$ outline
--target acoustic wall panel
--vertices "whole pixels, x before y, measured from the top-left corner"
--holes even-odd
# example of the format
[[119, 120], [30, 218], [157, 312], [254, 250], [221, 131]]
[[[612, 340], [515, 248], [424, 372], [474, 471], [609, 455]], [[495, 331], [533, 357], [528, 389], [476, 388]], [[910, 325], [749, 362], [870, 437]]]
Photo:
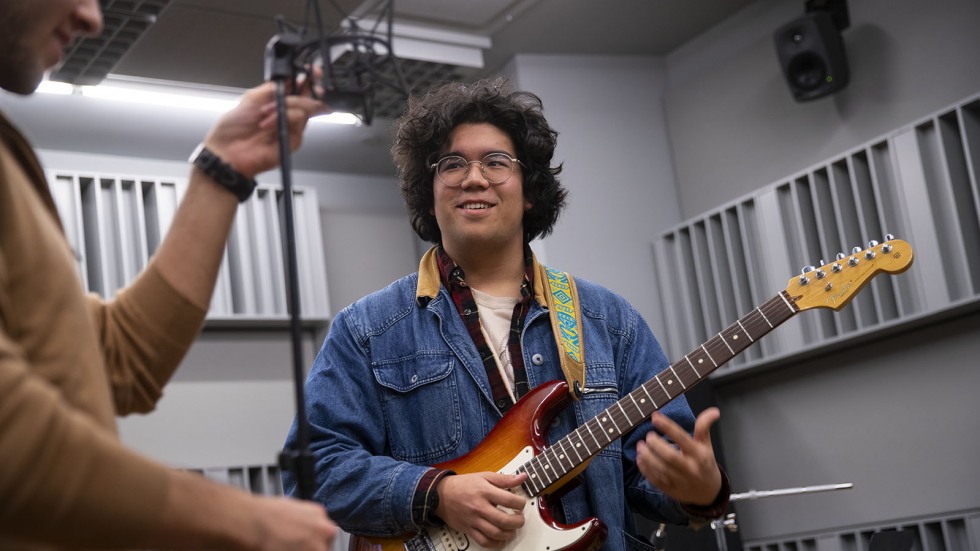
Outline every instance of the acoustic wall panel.
[[665, 344], [670, 358], [682, 356], [780, 290], [806, 267], [832, 263], [839, 252], [848, 255], [892, 234], [912, 244], [916, 259], [913, 269], [897, 278], [877, 277], [841, 311], [816, 310], [791, 320], [712, 376], [720, 377], [859, 336], [865, 336], [980, 300], [980, 188], [977, 181], [977, 165], [980, 160], [980, 100], [972, 98], [765, 187], [746, 197], [680, 224], [661, 235], [653, 248], [658, 284], [665, 310]]
[[[186, 181], [158, 177], [84, 173], [68, 170], [50, 170], [48, 174], [51, 189], [68, 241], [75, 253], [82, 283], [86, 289], [110, 297], [139, 273], [160, 245], [168, 231], [186, 187]], [[208, 316], [211, 321], [231, 322], [237, 326], [262, 325], [267, 322], [281, 323], [288, 315], [286, 300], [286, 275], [283, 262], [284, 230], [281, 211], [284, 194], [279, 186], [259, 185], [253, 198], [239, 206], [219, 272]], [[304, 319], [325, 321], [330, 315], [318, 201], [315, 189], [297, 188], [294, 192], [297, 255], [301, 310]]]

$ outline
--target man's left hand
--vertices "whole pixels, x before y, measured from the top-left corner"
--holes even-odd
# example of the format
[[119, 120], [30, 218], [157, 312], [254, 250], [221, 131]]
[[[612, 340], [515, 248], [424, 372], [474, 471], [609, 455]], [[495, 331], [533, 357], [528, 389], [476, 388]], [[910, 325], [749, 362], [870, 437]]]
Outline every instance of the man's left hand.
[[705, 410], [696, 419], [693, 437], [673, 420], [658, 412], [652, 415], [652, 423], [666, 438], [662, 437], [654, 431], [650, 431], [644, 440], [637, 443], [637, 466], [645, 478], [669, 496], [680, 502], [695, 505], [710, 505], [715, 499], [722, 486], [721, 473], [716, 461], [710, 435], [710, 428], [720, 417], [719, 409], [713, 407]]

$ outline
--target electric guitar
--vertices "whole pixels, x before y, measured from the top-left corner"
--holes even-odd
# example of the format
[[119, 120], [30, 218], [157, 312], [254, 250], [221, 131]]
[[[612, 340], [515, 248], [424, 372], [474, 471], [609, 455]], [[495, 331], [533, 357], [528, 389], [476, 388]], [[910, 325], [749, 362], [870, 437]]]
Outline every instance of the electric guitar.
[[[912, 263], [913, 255], [910, 245], [889, 235], [883, 244], [872, 242], [867, 250], [856, 249], [850, 256], [839, 254], [835, 262], [816, 268], [805, 268], [803, 274], [790, 280], [785, 289], [728, 327], [590, 420], [550, 446], [546, 445], [545, 436], [551, 420], [570, 400], [566, 381], [554, 381], [535, 388], [517, 402], [478, 446], [465, 455], [437, 466], [462, 474], [488, 471], [510, 473], [527, 473], [528, 479], [515, 492], [527, 498], [524, 528], [503, 549], [507, 551], [581, 551], [599, 549], [608, 532], [601, 521], [594, 517], [576, 524], [561, 524], [549, 513], [548, 496], [576, 477], [599, 451], [650, 417], [652, 413], [702, 380], [719, 367], [797, 313], [813, 308], [840, 309], [876, 275], [882, 272], [897, 274], [905, 271]], [[351, 537], [350, 551], [474, 551], [483, 549], [464, 534], [445, 526], [395, 538]]]

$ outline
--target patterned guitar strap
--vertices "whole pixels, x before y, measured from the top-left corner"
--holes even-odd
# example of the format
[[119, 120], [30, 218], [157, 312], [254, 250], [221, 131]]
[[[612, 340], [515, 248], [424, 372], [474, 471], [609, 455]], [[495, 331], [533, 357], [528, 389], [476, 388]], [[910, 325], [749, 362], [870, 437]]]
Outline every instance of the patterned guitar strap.
[[565, 273], [542, 266], [546, 273], [548, 282], [546, 299], [550, 314], [552, 328], [559, 351], [560, 363], [566, 378], [571, 396], [576, 400], [580, 399], [584, 392], [586, 381], [582, 328], [579, 298], [574, 279]]

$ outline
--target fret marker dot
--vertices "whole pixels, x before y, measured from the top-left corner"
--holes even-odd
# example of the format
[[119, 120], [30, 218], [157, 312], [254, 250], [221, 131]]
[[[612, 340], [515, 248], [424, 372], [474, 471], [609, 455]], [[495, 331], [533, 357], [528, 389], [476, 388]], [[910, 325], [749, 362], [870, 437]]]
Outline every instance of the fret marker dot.
[[563, 455], [562, 453], [560, 456], [559, 454], [559, 459], [564, 459], [565, 457], [564, 453]]
[[550, 469], [550, 465], [546, 465], [543, 467], [547, 470]]
[[536, 478], [536, 473], [532, 473], [530, 476], [532, 479], [535, 478]]
[[737, 334], [732, 337], [734, 341], [735, 340], [736, 340], [740, 337]]
[[698, 360], [699, 365], [700, 364], [703, 363], [703, 358], [702, 358]]
[[575, 446], [577, 447], [581, 447], [582, 444], [579, 442], [580, 443], [576, 443]]
[[645, 398], [641, 398], [640, 402], [641, 404], [646, 403], [646, 402]]
[[667, 383], [669, 385], [673, 384], [673, 380], [668, 380]]
[[608, 429], [609, 434], [610, 433], [613, 433], [613, 429], [609, 428], [611, 429]]

